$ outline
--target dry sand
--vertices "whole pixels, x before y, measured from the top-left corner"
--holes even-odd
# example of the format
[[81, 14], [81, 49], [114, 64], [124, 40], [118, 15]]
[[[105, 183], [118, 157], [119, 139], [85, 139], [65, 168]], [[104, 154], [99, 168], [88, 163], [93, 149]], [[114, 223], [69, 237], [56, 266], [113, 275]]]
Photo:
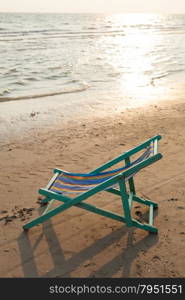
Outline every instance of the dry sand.
[[[108, 118], [102, 118], [98, 117], [87, 122], [70, 122], [67, 127], [55, 129], [52, 128], [35, 133], [30, 132], [30, 136], [24, 139], [12, 139], [12, 143], [1, 145], [0, 158], [0, 166], [1, 170], [0, 179], [0, 201], [1, 205], [0, 216], [0, 277], [185, 277], [185, 156], [184, 152], [185, 138], [185, 103], [178, 102], [162, 103], [142, 108], [125, 111]], [[90, 171], [110, 159], [133, 147], [156, 134], [161, 134], [160, 151], [163, 155], [163, 159], [140, 172], [135, 179], [138, 194], [157, 202], [160, 206], [153, 222], [160, 229], [158, 235], [149, 234], [139, 229], [128, 229], [124, 224], [82, 210], [76, 207], [70, 209], [42, 224], [31, 229], [26, 234], [22, 229], [22, 225], [38, 215], [43, 208], [39, 204], [37, 190], [46, 185], [52, 174], [52, 169], [56, 167], [70, 171]], [[105, 192], [89, 200], [98, 206], [122, 213], [120, 198]], [[145, 213], [144, 208], [139, 208], [140, 212]]]

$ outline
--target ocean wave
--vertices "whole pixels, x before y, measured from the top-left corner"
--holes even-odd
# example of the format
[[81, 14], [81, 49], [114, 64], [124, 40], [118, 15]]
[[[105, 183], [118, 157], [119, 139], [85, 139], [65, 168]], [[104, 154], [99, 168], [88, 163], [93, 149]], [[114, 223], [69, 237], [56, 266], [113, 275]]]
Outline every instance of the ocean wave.
[[19, 71], [15, 68], [12, 68], [7, 71], [11, 73], [14, 72], [12, 73], [17, 73]]
[[0, 42], [8, 42], [17, 41], [21, 41], [24, 39], [22, 38], [12, 39], [8, 39], [4, 38], [6, 39], [0, 39]]
[[[64, 30], [58, 29], [51, 29], [49, 30], [32, 30], [20, 31], [22, 30], [18, 31], [5, 31], [2, 33], [0, 34], [3, 35], [9, 36], [13, 35], [11, 36], [20, 35], [32, 34], [37, 33], [35, 34], [42, 33], [47, 33], [45, 32], [50, 33], [61, 32]], [[0, 30], [4, 30], [2, 29], [0, 28]]]
[[176, 69], [167, 71], [169, 72], [169, 74], [174, 73], [184, 72], [185, 71], [184, 67], [183, 69]]
[[152, 78], [152, 80], [159, 79], [165, 77], [169, 75], [169, 73], [167, 70], [166, 72], [157, 74], [158, 75], [154, 75]]
[[12, 83], [16, 85], [21, 85], [22, 86], [26, 85], [26, 82], [23, 80], [19, 80]]
[[113, 72], [115, 73], [112, 73], [106, 74], [110, 77], [117, 77], [121, 75], [121, 72]]
[[52, 67], [48, 67], [49, 70], [54, 70], [63, 69], [63, 67], [61, 66], [54, 66]]
[[25, 80], [30, 81], [38, 81], [40, 80], [36, 77], [25, 77]]
[[89, 27], [85, 28], [84, 26], [84, 29], [91, 30], [96, 30], [98, 28], [94, 27]]
[[3, 89], [5, 90], [0, 90], [0, 97], [5, 95], [9, 93], [9, 90], [7, 89]]
[[[9, 37], [1, 37], [1, 34], [0, 37], [0, 42], [11, 42], [30, 41], [28, 42], [36, 41], [40, 40], [42, 37], [42, 41], [53, 39], [69, 39], [73, 38], [77, 39], [84, 38], [82, 39], [88, 38], [92, 38], [103, 35], [115, 37], [116, 36], [125, 36], [125, 33], [122, 31], [101, 31], [97, 32], [72, 32], [56, 34], [52, 34], [45, 36], [29, 36], [25, 38], [24, 36], [16, 36], [11, 38]], [[38, 48], [34, 48], [33, 50], [38, 50]], [[44, 49], [46, 48], [41, 48]]]
[[75, 79], [71, 79], [73, 80], [70, 80], [64, 83], [66, 84], [79, 83], [79, 80]]
[[19, 72], [18, 69], [14, 68], [10, 68], [12, 69], [7, 70], [4, 72], [4, 76], [8, 77], [9, 76], [13, 76], [17, 74]]
[[58, 79], [62, 76], [58, 75], [52, 74], [54, 75], [50, 75], [43, 77], [46, 79], [51, 80]]
[[151, 78], [151, 83], [154, 83], [154, 81], [162, 78], [166, 77], [175, 73], [184, 72], [185, 70], [185, 69], [175, 69], [177, 70], [170, 69], [172, 70], [167, 70], [166, 72], [156, 75]]
[[[123, 30], [109, 30], [103, 31], [105, 30], [96, 31], [96, 29], [95, 27], [93, 31], [93, 28], [87, 28], [88, 30], [75, 31], [71, 30], [55, 30], [47, 31], [47, 34], [58, 37], [58, 36], [63, 35], [74, 35], [91, 34], [99, 34], [116, 33], [123, 33]], [[1, 37], [12, 37], [14, 38], [22, 36], [25, 38], [25, 34], [26, 35], [32, 35], [34, 33], [38, 34], [39, 33], [45, 33], [45, 31], [27, 31], [26, 34], [24, 33], [26, 32], [17, 31], [19, 32], [4, 32], [0, 34]], [[103, 28], [111, 28], [111, 26], [106, 26]], [[37, 37], [40, 38], [40, 35]], [[90, 30], [92, 31], [87, 31]]]
[[85, 84], [84, 85], [78, 88], [76, 88], [69, 90], [65, 90], [53, 92], [43, 93], [39, 94], [27, 95], [12, 97], [0, 97], [0, 102], [12, 101], [21, 100], [31, 99], [40, 98], [59, 95], [66, 94], [82, 92], [88, 89], [89, 87], [89, 85]]

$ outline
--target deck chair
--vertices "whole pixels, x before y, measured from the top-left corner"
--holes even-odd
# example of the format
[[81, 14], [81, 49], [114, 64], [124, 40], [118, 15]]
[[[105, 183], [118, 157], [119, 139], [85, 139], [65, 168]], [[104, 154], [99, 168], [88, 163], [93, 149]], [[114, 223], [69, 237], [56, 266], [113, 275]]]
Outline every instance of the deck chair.
[[[158, 151], [158, 142], [162, 137], [158, 135], [151, 138], [134, 148], [124, 153], [87, 174], [79, 173], [71, 173], [58, 169], [54, 169], [54, 175], [45, 188], [39, 189], [39, 193], [44, 196], [42, 203], [48, 204], [42, 215], [31, 221], [23, 226], [23, 229], [26, 230], [45, 221], [58, 214], [68, 209], [73, 206], [84, 209], [97, 214], [125, 223], [129, 227], [133, 226], [156, 234], [158, 230], [153, 224], [154, 209], [157, 208], [157, 204], [151, 201], [137, 196], [136, 194], [134, 182], [134, 175], [144, 168], [145, 168], [163, 157]], [[104, 191], [115, 194], [121, 198], [124, 215], [120, 215], [97, 207], [91, 204], [86, 203], [83, 201], [101, 191]], [[133, 201], [149, 206], [149, 223], [144, 223], [133, 218], [131, 212]], [[123, 161], [125, 166], [113, 170], [113, 166]], [[63, 203], [52, 209], [52, 204], [56, 200]], [[133, 161], [133, 156], [140, 155], [135, 159]], [[138, 152], [142, 152], [141, 156]]]

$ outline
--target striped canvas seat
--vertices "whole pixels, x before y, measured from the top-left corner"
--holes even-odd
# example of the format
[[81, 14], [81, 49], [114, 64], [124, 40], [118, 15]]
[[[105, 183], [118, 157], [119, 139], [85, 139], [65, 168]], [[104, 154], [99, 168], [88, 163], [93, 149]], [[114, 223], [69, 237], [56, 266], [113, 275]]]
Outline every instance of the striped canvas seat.
[[[62, 173], [58, 175], [56, 179], [50, 188], [51, 192], [55, 192], [60, 194], [81, 193], [90, 189], [96, 186], [101, 183], [102, 183], [116, 175], [144, 160], [150, 156], [153, 152], [153, 145], [150, 145], [142, 155], [135, 160], [129, 164], [121, 168], [116, 169], [105, 172], [103, 172], [96, 174], [71, 173], [62, 171]], [[130, 176], [126, 178], [128, 180], [131, 176], [132, 178], [135, 173], [130, 175]]]

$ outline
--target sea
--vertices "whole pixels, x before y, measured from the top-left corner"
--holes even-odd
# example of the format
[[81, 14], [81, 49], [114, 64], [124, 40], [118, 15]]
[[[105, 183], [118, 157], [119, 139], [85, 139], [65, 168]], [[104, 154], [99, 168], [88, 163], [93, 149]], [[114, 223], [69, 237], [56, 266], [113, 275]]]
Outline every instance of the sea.
[[114, 14], [110, 15], [98, 14], [78, 14], [0, 13], [0, 127], [5, 126], [9, 115], [11, 120], [24, 118], [32, 113], [50, 115], [51, 121], [58, 116], [63, 118], [68, 117], [75, 118], [83, 113], [84, 115], [109, 113], [122, 110], [126, 107], [139, 107], [160, 101], [184, 97], [185, 75], [185, 15], [181, 14], [176, 15], [142, 14]]

